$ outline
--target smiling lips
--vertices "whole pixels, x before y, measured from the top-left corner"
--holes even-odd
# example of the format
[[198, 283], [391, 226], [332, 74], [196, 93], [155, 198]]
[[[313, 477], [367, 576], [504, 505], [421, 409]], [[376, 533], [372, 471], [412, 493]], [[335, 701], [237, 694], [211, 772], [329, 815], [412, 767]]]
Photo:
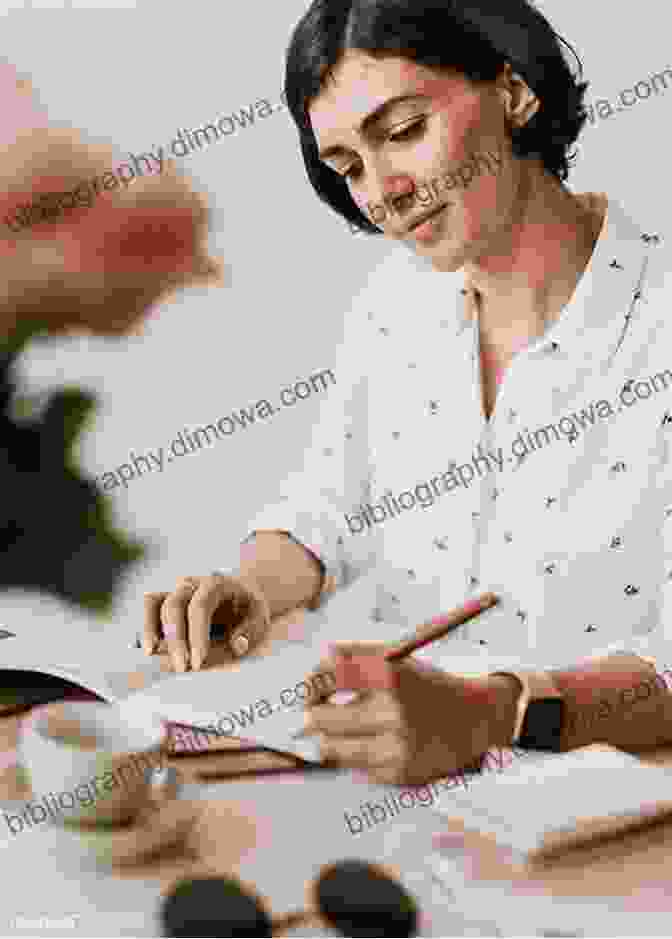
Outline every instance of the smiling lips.
[[420, 217], [420, 220], [415, 222], [406, 230], [406, 234], [410, 235], [419, 240], [424, 240], [430, 237], [434, 231], [433, 220], [447, 207], [444, 205]]

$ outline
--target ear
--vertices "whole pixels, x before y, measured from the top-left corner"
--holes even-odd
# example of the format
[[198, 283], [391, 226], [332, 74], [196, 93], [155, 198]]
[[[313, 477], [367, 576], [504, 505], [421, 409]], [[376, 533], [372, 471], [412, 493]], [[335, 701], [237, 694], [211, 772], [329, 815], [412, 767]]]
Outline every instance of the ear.
[[498, 93], [503, 104], [507, 120], [511, 127], [520, 128], [526, 125], [529, 121], [541, 108], [541, 102], [535, 93], [520, 74], [513, 71], [508, 61], [497, 80]]

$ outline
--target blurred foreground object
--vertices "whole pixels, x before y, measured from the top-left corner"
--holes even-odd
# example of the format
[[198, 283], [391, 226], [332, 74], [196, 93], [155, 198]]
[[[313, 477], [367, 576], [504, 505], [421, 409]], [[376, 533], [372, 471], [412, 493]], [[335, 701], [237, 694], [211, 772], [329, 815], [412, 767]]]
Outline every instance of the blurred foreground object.
[[7, 225], [21, 205], [34, 204], [41, 194], [72, 191], [83, 181], [110, 176], [114, 160], [111, 148], [84, 143], [76, 130], [51, 127], [34, 102], [31, 86], [6, 63], [0, 67], [0, 99], [7, 114], [16, 118], [12, 141], [4, 140], [0, 160], [0, 475], [0, 589], [17, 587], [43, 590], [88, 611], [108, 616], [113, 609], [113, 594], [126, 568], [145, 556], [148, 545], [114, 530], [109, 501], [75, 464], [73, 449], [86, 421], [93, 418], [97, 396], [72, 387], [53, 392], [40, 416], [31, 396], [18, 396], [12, 368], [28, 341], [49, 341], [49, 336], [85, 333], [114, 337], [136, 332], [153, 307], [179, 290], [197, 284], [223, 285], [223, 265], [207, 253], [210, 214], [205, 200], [169, 160], [162, 161], [160, 173], [136, 179], [122, 189], [100, 190], [94, 201], [42, 216], [21, 230]]

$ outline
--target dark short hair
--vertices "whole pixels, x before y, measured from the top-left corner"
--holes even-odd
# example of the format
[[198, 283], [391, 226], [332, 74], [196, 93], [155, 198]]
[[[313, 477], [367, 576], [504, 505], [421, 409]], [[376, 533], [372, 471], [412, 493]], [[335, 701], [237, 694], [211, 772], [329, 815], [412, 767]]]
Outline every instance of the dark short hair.
[[[350, 195], [346, 181], [320, 161], [307, 107], [324, 87], [324, 82], [347, 49], [356, 49], [378, 57], [399, 55], [427, 67], [455, 69], [474, 82], [494, 82], [507, 61], [540, 98], [541, 106], [524, 127], [512, 129], [512, 151], [517, 158], [539, 158], [546, 170], [564, 182], [575, 154], [568, 152], [588, 118], [582, 102], [589, 82], [577, 82], [562, 54], [560, 42], [570, 48], [529, 0], [314, 0], [293, 31], [287, 50], [284, 89], [287, 105], [298, 130], [304, 163], [311, 183], [319, 198], [354, 226], [367, 233], [380, 234], [380, 230], [359, 209]], [[579, 64], [579, 78], [583, 75], [581, 62], [572, 50]]]

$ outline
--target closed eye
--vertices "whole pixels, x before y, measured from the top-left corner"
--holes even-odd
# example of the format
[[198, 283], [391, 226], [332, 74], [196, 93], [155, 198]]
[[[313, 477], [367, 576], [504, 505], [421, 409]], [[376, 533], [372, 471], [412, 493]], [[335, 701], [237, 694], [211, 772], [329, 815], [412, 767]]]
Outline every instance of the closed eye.
[[424, 129], [427, 120], [424, 117], [419, 120], [412, 123], [402, 130], [394, 134], [390, 135], [389, 140], [394, 142], [406, 140], [412, 137], [422, 129]]
[[[404, 128], [404, 129], [388, 136], [389, 142], [403, 142], [412, 138], [420, 133], [425, 128], [426, 122], [426, 118], [422, 117]], [[361, 174], [361, 165], [354, 165], [339, 175], [344, 179], [356, 180]]]

